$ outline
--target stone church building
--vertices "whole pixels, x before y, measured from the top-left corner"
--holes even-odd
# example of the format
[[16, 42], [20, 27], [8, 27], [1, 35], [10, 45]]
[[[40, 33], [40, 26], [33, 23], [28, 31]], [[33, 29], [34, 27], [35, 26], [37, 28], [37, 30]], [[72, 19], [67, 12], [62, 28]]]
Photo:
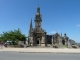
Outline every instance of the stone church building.
[[32, 22], [32, 18], [30, 24], [29, 34], [28, 43], [32, 45], [33, 46], [47, 46], [48, 44], [52, 44], [52, 45], [56, 43], [60, 46], [59, 47], [63, 45], [69, 46], [70, 48], [71, 42], [70, 44], [70, 39], [66, 36], [66, 32], [64, 35], [64, 37], [62, 37], [62, 34], [59, 34], [57, 33], [53, 35], [47, 35], [47, 33], [42, 27], [42, 16], [40, 12], [40, 7], [38, 5], [37, 10], [34, 21], [35, 23], [35, 27], [33, 29]]

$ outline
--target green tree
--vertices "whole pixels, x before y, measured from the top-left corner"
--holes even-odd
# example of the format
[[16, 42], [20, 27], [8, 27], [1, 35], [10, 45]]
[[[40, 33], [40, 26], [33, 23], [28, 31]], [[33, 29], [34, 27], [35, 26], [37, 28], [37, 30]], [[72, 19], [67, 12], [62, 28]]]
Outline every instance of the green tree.
[[7, 41], [8, 40], [13, 42], [13, 45], [16, 40], [17, 42], [20, 41], [24, 41], [25, 43], [26, 39], [26, 36], [23, 34], [22, 33], [20, 29], [18, 29], [13, 31], [11, 30], [6, 32], [2, 32], [4, 33], [0, 35], [0, 41]]

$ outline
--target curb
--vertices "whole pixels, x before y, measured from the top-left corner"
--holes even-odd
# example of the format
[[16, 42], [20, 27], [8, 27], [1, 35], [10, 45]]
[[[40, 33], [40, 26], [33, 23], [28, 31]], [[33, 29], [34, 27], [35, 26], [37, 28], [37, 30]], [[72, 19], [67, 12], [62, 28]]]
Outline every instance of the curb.
[[72, 52], [29, 52], [17, 51], [0, 51], [1, 52], [12, 52], [23, 53], [48, 53], [59, 54], [80, 54], [80, 53]]
[[75, 53], [63, 52], [17, 52], [20, 53], [48, 53], [59, 54], [80, 54], [80, 53]]

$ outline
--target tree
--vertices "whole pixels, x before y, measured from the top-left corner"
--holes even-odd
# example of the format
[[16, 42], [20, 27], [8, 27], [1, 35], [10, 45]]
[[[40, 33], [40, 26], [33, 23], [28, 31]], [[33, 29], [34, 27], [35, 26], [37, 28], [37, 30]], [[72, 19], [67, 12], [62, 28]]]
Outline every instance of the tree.
[[7, 41], [8, 40], [13, 42], [13, 45], [15, 41], [26, 41], [26, 36], [23, 34], [22, 33], [20, 29], [18, 29], [13, 31], [11, 30], [6, 32], [2, 32], [4, 33], [0, 35], [0, 41]]

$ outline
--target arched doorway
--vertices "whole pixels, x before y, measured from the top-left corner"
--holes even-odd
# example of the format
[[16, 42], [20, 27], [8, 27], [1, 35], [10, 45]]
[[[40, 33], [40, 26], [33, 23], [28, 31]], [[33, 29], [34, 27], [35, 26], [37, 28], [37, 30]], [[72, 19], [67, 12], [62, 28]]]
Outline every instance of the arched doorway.
[[65, 41], [63, 40], [62, 39], [62, 44], [65, 45]]
[[41, 42], [41, 38], [39, 37], [37, 37], [37, 43], [39, 46]]
[[37, 44], [39, 44], [39, 38], [37, 38]]

